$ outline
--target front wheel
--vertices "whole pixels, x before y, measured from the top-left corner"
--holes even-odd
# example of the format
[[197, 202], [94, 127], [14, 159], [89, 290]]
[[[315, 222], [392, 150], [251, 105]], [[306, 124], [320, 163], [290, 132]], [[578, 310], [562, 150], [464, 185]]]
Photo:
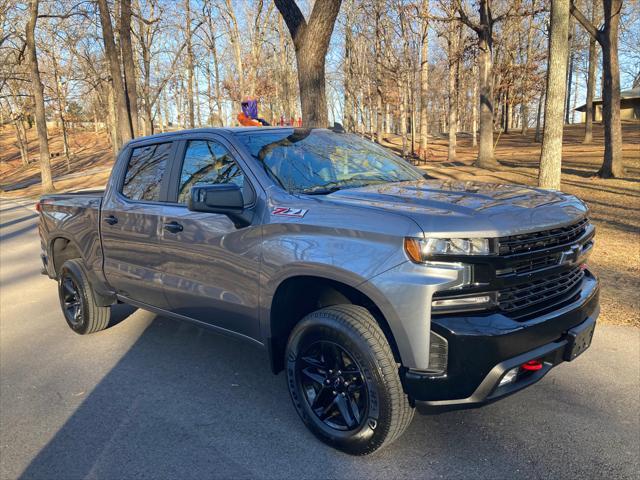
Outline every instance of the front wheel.
[[335, 448], [354, 455], [367, 455], [399, 438], [411, 421], [414, 412], [403, 391], [398, 372], [398, 367], [386, 338], [373, 316], [363, 307], [352, 305], [338, 305], [321, 309], [306, 316], [294, 329], [290, 336], [287, 348], [287, 375], [289, 391], [294, 405], [304, 423], [319, 439]]

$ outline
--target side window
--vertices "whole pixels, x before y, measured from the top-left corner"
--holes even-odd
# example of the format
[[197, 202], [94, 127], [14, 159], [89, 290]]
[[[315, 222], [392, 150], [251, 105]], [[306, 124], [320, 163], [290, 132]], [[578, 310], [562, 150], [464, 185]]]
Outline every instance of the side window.
[[188, 142], [181, 173], [178, 194], [178, 202], [186, 204], [189, 196], [191, 187], [195, 185], [227, 184], [232, 182], [242, 188], [244, 184], [244, 177], [241, 170], [233, 159], [229, 151], [220, 143], [213, 141], [196, 140]]
[[132, 200], [153, 201], [159, 201], [160, 197], [160, 186], [168, 163], [169, 155], [172, 143], [162, 143], [142, 147], [134, 148], [131, 155], [125, 176], [122, 192], [124, 196]]

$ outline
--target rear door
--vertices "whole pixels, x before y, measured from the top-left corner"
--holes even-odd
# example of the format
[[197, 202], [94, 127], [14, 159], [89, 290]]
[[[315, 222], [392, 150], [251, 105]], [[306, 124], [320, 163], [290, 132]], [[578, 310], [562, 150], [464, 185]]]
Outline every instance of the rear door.
[[252, 208], [256, 200], [256, 184], [238, 161], [237, 153], [225, 138], [212, 134], [191, 137], [180, 143], [169, 193], [169, 201], [164, 210], [162, 238], [165, 260], [163, 265], [166, 293], [171, 310], [178, 314], [253, 338], [259, 339], [259, 278], [261, 235], [261, 228], [258, 224], [237, 228], [227, 215], [189, 211], [186, 205], [190, 190], [193, 185], [235, 183], [242, 188], [246, 208]]
[[177, 143], [169, 141], [155, 141], [134, 145], [122, 152], [129, 160], [117, 162], [121, 170], [113, 174], [121, 181], [111, 184], [104, 201], [101, 216], [101, 227], [104, 256], [104, 270], [106, 278], [118, 293], [130, 299], [164, 309], [168, 307], [162, 284], [163, 251], [160, 243], [164, 202], [166, 200], [171, 163]]

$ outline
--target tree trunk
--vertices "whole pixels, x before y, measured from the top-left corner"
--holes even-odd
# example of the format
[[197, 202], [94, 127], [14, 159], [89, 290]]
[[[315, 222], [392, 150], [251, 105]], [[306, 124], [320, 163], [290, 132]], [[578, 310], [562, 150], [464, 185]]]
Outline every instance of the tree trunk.
[[510, 123], [509, 125], [510, 111], [510, 106], [509, 91], [508, 87], [504, 95], [503, 118], [503, 133], [509, 133]]
[[60, 78], [59, 77], [58, 63], [55, 54], [51, 54], [56, 95], [57, 99], [58, 113], [60, 124], [63, 140], [63, 153], [65, 157], [67, 173], [71, 171], [70, 160], [70, 152], [67, 129], [67, 124], [65, 116], [66, 108], [66, 103]]
[[545, 121], [538, 182], [540, 187], [559, 190], [561, 185], [561, 171], [563, 126], [563, 112], [565, 103], [568, 44], [568, 36], [570, 13], [570, 0], [552, 0], [551, 9], [548, 70], [547, 75], [547, 88], [545, 106]]
[[458, 88], [457, 75], [458, 53], [458, 23], [451, 22], [447, 36], [448, 56], [448, 157], [448, 161], [456, 161], [456, 145], [458, 124], [457, 113], [457, 104]]
[[107, 87], [108, 119], [106, 123], [108, 126], [108, 131], [112, 146], [114, 158], [117, 158], [118, 151], [122, 142], [118, 128], [116, 109], [116, 102], [112, 84], [110, 82]]
[[305, 19], [294, 0], [273, 0], [285, 21], [290, 32], [295, 47], [303, 123], [305, 127], [328, 127], [328, 115], [325, 88], [325, 61], [330, 39], [341, 4], [341, 0], [325, 0], [315, 3], [308, 22]]
[[[574, 49], [575, 39], [575, 27], [574, 31], [569, 34], [569, 43], [568, 41], [569, 51], [568, 65], [567, 76], [566, 81], [567, 85], [565, 112], [565, 124], [570, 124], [571, 112], [571, 108], [572, 86], [573, 79], [574, 59], [575, 53]], [[570, 28], [572, 23], [570, 18]]]
[[541, 140], [541, 127], [542, 109], [544, 102], [544, 93], [540, 93], [538, 100], [537, 110], [536, 117], [536, 125], [534, 141], [540, 144]]
[[375, 23], [375, 78], [376, 84], [375, 88], [376, 92], [376, 139], [378, 143], [382, 143], [383, 139], [383, 114], [382, 110], [383, 100], [383, 91], [382, 93], [383, 80], [381, 72], [382, 68], [382, 24], [383, 6], [379, 0], [376, 0]]
[[429, 92], [428, 77], [429, 70], [428, 57], [429, 47], [428, 40], [429, 18], [429, 0], [422, 0], [420, 12], [421, 39], [420, 44], [420, 142], [419, 153], [422, 160], [428, 160], [428, 90]]
[[29, 7], [29, 19], [26, 26], [26, 54], [30, 77], [30, 83], [34, 99], [36, 127], [38, 137], [42, 188], [43, 194], [54, 190], [50, 161], [50, 156], [47, 131], [44, 98], [44, 91], [39, 69], [38, 64], [35, 41], [35, 29], [38, 16], [39, 0], [30, 0]]
[[346, 18], [345, 32], [344, 75], [344, 104], [343, 121], [345, 130], [350, 132], [355, 130], [354, 103], [352, 88], [353, 88], [353, 66], [352, 61], [353, 48], [352, 25], [350, 16], [348, 11]]
[[97, 114], [97, 109], [94, 103], [94, 107], [92, 109], [93, 120], [94, 128], [94, 132], [96, 135], [99, 131], [98, 121]]
[[[593, 102], [595, 90], [596, 62], [597, 64], [596, 49], [596, 40], [592, 37], [589, 38], [589, 50], [587, 82], [587, 86], [585, 120], [585, 131], [583, 143], [588, 144], [592, 143], [593, 139], [593, 125], [594, 109]], [[594, 0], [593, 5], [593, 18], [595, 21], [595, 11], [597, 0]]]
[[477, 141], [478, 119], [478, 108], [479, 104], [478, 97], [478, 71], [477, 62], [474, 63], [472, 70], [472, 86], [473, 84], [472, 93], [472, 143], [473, 147], [476, 147], [478, 143]]
[[390, 134], [391, 132], [391, 122], [392, 124], [390, 107], [389, 103], [385, 103], [385, 134]]
[[624, 173], [622, 150], [622, 133], [620, 113], [620, 76], [618, 58], [618, 33], [622, 0], [603, 0], [604, 26], [600, 31], [571, 3], [571, 13], [582, 25], [588, 33], [601, 44], [603, 59], [603, 81], [602, 96], [603, 102], [602, 111], [604, 127], [605, 144], [603, 165], [598, 173], [602, 178], [622, 177]]
[[[523, 95], [523, 99], [521, 107], [521, 113], [522, 121], [521, 134], [527, 136], [529, 124], [529, 99], [524, 96], [528, 92], [530, 85], [529, 77], [531, 68], [532, 45], [533, 21], [534, 16], [530, 15], [528, 21], [526, 47], [526, 56], [524, 74], [522, 81]], [[536, 5], [536, 1], [534, 0], [531, 4], [531, 9], [535, 11]]]
[[[153, 36], [150, 33], [150, 27], [145, 24], [142, 15], [138, 15], [138, 21], [140, 40], [139, 44], [141, 53], [143, 69], [142, 68], [143, 82], [142, 94], [143, 102], [143, 127], [142, 132], [144, 136], [154, 134], [153, 119], [153, 114], [152, 110], [153, 102], [151, 98], [151, 57], [150, 48]], [[154, 5], [152, 2], [151, 7], [152, 16], [154, 12]], [[137, 0], [135, 4], [139, 6]]]
[[218, 126], [224, 126], [223, 116], [222, 111], [222, 97], [220, 79], [219, 65], [218, 58], [216, 42], [214, 37], [212, 45], [212, 55], [214, 64], [215, 86], [216, 107], [217, 111], [218, 119]]
[[[412, 95], [411, 101], [409, 102], [411, 114], [410, 117], [410, 123], [411, 145], [411, 156], [415, 158], [415, 145], [416, 131], [415, 124], [416, 126], [415, 104], [415, 100]], [[413, 94], [413, 90], [411, 88], [410, 92]]]
[[21, 119], [16, 117], [11, 121], [14, 125], [16, 136], [21, 158], [22, 166], [26, 168], [29, 164], [28, 153], [28, 141], [24, 127]]
[[603, 68], [603, 103], [602, 112], [604, 127], [605, 146], [604, 151], [604, 161], [599, 174], [604, 178], [619, 178], [624, 176], [622, 149], [622, 133], [620, 111], [620, 76], [618, 54], [618, 33], [622, 0], [603, 0], [605, 26], [601, 36], [602, 40]]
[[185, 29], [187, 59], [187, 106], [188, 124], [189, 128], [195, 128], [194, 92], [194, 58], [192, 42], [191, 17], [190, 0], [184, 0], [186, 20]]
[[497, 164], [494, 158], [493, 137], [493, 110], [494, 106], [493, 101], [492, 63], [490, 42], [484, 37], [480, 42], [479, 69], [479, 103], [480, 107], [479, 146], [479, 150], [478, 157], [475, 163], [479, 168], [496, 168]]
[[105, 52], [109, 65], [115, 105], [116, 128], [118, 132], [118, 144], [114, 146], [114, 150], [119, 150], [123, 143], [131, 140], [133, 136], [127, 104], [127, 97], [120, 67], [120, 62], [118, 53], [115, 44], [112, 24], [108, 7], [107, 0], [97, 0], [99, 9], [100, 19], [102, 29]]
[[128, 111], [133, 137], [140, 134], [138, 110], [138, 100], [136, 80], [131, 34], [131, 0], [121, 0], [121, 16], [119, 28], [120, 45], [122, 53], [122, 58], [124, 77], [124, 82], [127, 95]]
[[237, 83], [238, 90], [237, 93], [238, 98], [234, 99], [237, 103], [237, 110], [240, 111], [240, 104], [246, 95], [245, 88], [244, 65], [241, 47], [241, 36], [234, 10], [230, 0], [225, 0], [227, 15], [230, 20], [229, 24], [230, 38], [233, 50], [233, 54], [236, 66], [237, 76], [238, 76]]
[[407, 117], [406, 106], [407, 108], [406, 93], [403, 87], [404, 81], [398, 85], [401, 92], [400, 107], [400, 134], [402, 142], [402, 157], [407, 158], [408, 149], [407, 134]]

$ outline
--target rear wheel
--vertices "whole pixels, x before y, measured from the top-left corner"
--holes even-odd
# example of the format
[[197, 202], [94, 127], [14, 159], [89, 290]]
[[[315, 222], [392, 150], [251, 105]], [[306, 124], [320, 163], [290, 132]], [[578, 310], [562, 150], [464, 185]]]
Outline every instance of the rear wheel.
[[363, 307], [352, 305], [338, 305], [319, 310], [308, 315], [296, 326], [291, 334], [287, 349], [287, 373], [289, 390], [295, 407], [306, 426], [322, 441], [344, 452], [356, 455], [366, 455], [390, 443], [400, 436], [411, 422], [413, 411], [403, 391], [398, 372], [398, 367], [386, 338], [372, 315]]
[[95, 301], [94, 294], [85, 269], [81, 261], [77, 259], [65, 261], [62, 267], [58, 280], [58, 290], [61, 307], [67, 323], [72, 330], [79, 334], [90, 334], [104, 329], [108, 326], [111, 312], [110, 307], [98, 306]]

